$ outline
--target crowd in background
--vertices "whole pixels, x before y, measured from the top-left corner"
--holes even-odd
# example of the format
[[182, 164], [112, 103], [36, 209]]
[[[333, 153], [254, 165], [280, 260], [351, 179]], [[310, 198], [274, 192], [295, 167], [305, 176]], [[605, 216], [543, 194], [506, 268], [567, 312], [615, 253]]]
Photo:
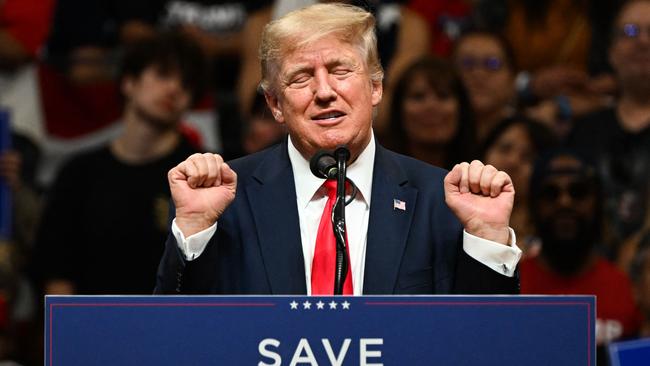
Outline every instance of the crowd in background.
[[[195, 151], [213, 151], [229, 159], [256, 152], [282, 140], [286, 133], [269, 112], [258, 88], [261, 73], [257, 54], [261, 31], [267, 22], [315, 0], [241, 1], [214, 0], [0, 0], [0, 109], [9, 113], [11, 145], [0, 152], [0, 184], [11, 191], [12, 229], [0, 234], [0, 359], [33, 366], [42, 362], [42, 294], [151, 294], [169, 223], [169, 193], [166, 172]], [[458, 162], [479, 159], [511, 174], [517, 192], [511, 223], [525, 256], [520, 263], [521, 294], [597, 294], [597, 340], [599, 347], [618, 340], [650, 336], [650, 0], [372, 0], [351, 2], [375, 13], [380, 56], [385, 71], [384, 96], [373, 125], [378, 142], [393, 150], [450, 170]], [[600, 347], [599, 364], [606, 364], [605, 347]]]

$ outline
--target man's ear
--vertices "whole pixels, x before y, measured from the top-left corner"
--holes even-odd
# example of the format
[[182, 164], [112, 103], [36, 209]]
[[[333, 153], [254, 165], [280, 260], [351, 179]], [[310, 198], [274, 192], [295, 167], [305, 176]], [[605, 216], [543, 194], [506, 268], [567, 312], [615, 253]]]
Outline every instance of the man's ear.
[[371, 99], [373, 107], [378, 105], [381, 102], [383, 94], [383, 84], [381, 80], [377, 81], [371, 81]]
[[266, 91], [264, 93], [267, 105], [271, 111], [275, 120], [280, 123], [284, 123], [285, 122], [281, 107], [279, 98], [273, 93]]

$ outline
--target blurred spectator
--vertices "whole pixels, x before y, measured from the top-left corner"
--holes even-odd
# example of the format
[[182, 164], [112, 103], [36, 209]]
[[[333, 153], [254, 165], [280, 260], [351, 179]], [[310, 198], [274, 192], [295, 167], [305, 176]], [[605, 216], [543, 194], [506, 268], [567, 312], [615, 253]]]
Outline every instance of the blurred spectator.
[[[620, 85], [620, 96], [615, 106], [594, 113], [577, 122], [570, 138], [569, 144], [595, 159], [607, 193], [605, 205], [605, 214], [611, 230], [612, 242], [619, 244], [628, 239], [640, 229], [648, 215], [646, 204], [650, 198], [650, 16], [650, 0], [633, 0], [626, 3], [616, 18], [610, 49], [610, 59]], [[617, 248], [613, 248], [612, 257], [618, 257]]]
[[437, 166], [449, 169], [461, 161], [469, 161], [473, 155], [472, 149], [475, 145], [473, 116], [466, 92], [459, 77], [450, 64], [441, 59], [426, 57], [416, 61], [405, 70], [396, 84], [395, 97], [392, 102], [390, 124], [386, 135], [379, 136], [382, 143], [393, 150]]
[[[531, 179], [530, 203], [533, 220], [542, 243], [540, 256], [524, 259], [520, 265], [522, 294], [588, 294], [597, 296], [597, 320], [596, 329], [597, 345], [601, 346], [618, 339], [635, 335], [639, 327], [639, 315], [635, 306], [631, 284], [627, 276], [599, 255], [597, 251], [600, 238], [601, 206], [601, 192], [595, 169], [583, 159], [568, 150], [555, 150], [546, 154], [536, 163]], [[605, 361], [602, 353], [597, 359]]]
[[[355, 0], [351, 1], [337, 1], [363, 7], [370, 10], [376, 18], [376, 31], [380, 57], [385, 73], [383, 98], [374, 122], [374, 127], [376, 131], [380, 132], [388, 128], [389, 107], [395, 83], [405, 68], [416, 59], [427, 54], [430, 40], [429, 31], [425, 22], [420, 15], [408, 8], [399, 1], [384, 1], [380, 0], [362, 1]], [[261, 77], [258, 55], [260, 36], [267, 23], [289, 11], [318, 2], [317, 0], [305, 0], [303, 1], [277, 1], [274, 7], [268, 7], [252, 15], [244, 31], [244, 58], [240, 76], [238, 94], [242, 112], [244, 116], [250, 111]]]
[[253, 107], [245, 127], [244, 139], [242, 145], [244, 150], [242, 154], [250, 154], [266, 148], [281, 141], [287, 132], [284, 124], [280, 124], [274, 119], [272, 114], [266, 103], [265, 97], [261, 94], [257, 94], [254, 102]]
[[60, 166], [75, 153], [94, 148], [106, 142], [117, 135], [119, 128], [117, 122], [120, 115], [120, 106], [118, 98], [118, 87], [114, 81], [115, 71], [115, 63], [118, 57], [117, 47], [118, 43], [117, 28], [119, 17], [113, 1], [105, 0], [90, 1], [78, 0], [56, 0], [51, 28], [37, 72], [37, 84], [42, 112], [42, 134], [40, 143], [43, 151], [43, 160], [38, 172], [38, 180], [41, 187], [48, 188], [54, 179]]
[[50, 19], [54, 0], [1, 0], [0, 5], [0, 72], [15, 69], [34, 59], [38, 53], [49, 30]]
[[587, 58], [591, 36], [588, 0], [530, 0], [516, 1], [510, 0], [508, 18], [506, 23], [505, 34], [513, 46], [517, 68], [522, 70], [537, 71], [549, 67], [559, 66], [570, 75], [575, 75], [568, 72], [585, 72], [587, 68]]
[[612, 15], [624, 0], [478, 0], [475, 6], [476, 17], [481, 26], [494, 30], [503, 30], [515, 45], [517, 66], [525, 70], [536, 70], [558, 64], [568, 65], [571, 69], [587, 71], [591, 75], [598, 75], [608, 71], [606, 52], [606, 45], [613, 19]]
[[10, 150], [0, 151], [0, 182], [8, 183], [11, 193], [11, 209], [12, 229], [9, 237], [0, 238], [0, 343], [7, 348], [0, 347], [0, 361], [11, 359], [23, 363], [37, 362], [38, 349], [33, 340], [36, 334], [36, 295], [25, 274], [27, 262], [31, 259], [33, 248], [33, 238], [40, 212], [40, 200], [34, 189], [34, 173], [39, 154], [37, 148], [29, 139], [17, 134], [12, 134]]
[[121, 39], [126, 43], [151, 35], [157, 30], [172, 29], [182, 32], [200, 45], [209, 60], [210, 81], [207, 95], [198, 106], [194, 107], [186, 119], [201, 132], [205, 148], [212, 151], [220, 151], [225, 157], [232, 158], [241, 154], [242, 123], [243, 119], [236, 92], [245, 46], [244, 27], [253, 13], [272, 4], [272, 0], [151, 0], [141, 1], [119, 0], [119, 8], [126, 18], [120, 28]]
[[38, 144], [43, 136], [42, 128], [39, 98], [34, 61], [39, 58], [50, 28], [54, 0], [0, 0], [0, 107], [10, 110], [12, 130], [21, 134]]
[[49, 65], [66, 74], [74, 84], [84, 85], [112, 80], [114, 73], [113, 65], [116, 58], [114, 49], [118, 42], [118, 33], [119, 15], [114, 1], [106, 0], [99, 0], [91, 2], [80, 0], [56, 0], [53, 19], [45, 54], [45, 59]]
[[124, 129], [120, 136], [102, 148], [78, 156], [65, 165], [50, 193], [37, 238], [37, 261], [35, 267], [36, 274], [45, 285], [45, 293], [116, 294], [144, 294], [151, 293], [155, 279], [156, 268], [163, 249], [161, 245], [166, 235], [169, 196], [169, 188], [165, 178], [167, 171], [195, 151], [182, 137], [179, 131], [180, 118], [200, 92], [204, 79], [204, 58], [199, 46], [178, 34], [163, 34], [133, 44], [124, 56], [120, 81], [120, 87], [124, 97]]
[[34, 236], [34, 232], [38, 215], [38, 201], [35, 174], [38, 162], [40, 158], [40, 152], [37, 146], [28, 138], [20, 134], [12, 133], [12, 149], [5, 151], [0, 151], [0, 178], [7, 182], [12, 191], [13, 203], [17, 211], [14, 216], [12, 235], [13, 240], [25, 246], [25, 249], [32, 246]]
[[490, 132], [501, 120], [514, 114], [516, 94], [515, 83], [515, 73], [511, 51], [506, 40], [496, 34], [480, 31], [475, 31], [464, 34], [457, 42], [452, 57], [465, 86], [467, 88], [475, 115], [478, 141], [483, 141]]
[[516, 69], [519, 73], [517, 83], [521, 101], [531, 104], [539, 101], [543, 102], [535, 112], [535, 118], [554, 124], [559, 122], [558, 133], [566, 134], [573, 117], [583, 115], [606, 105], [617, 86], [611, 76], [603, 72], [605, 67], [593, 68], [590, 73], [588, 60], [599, 58], [590, 50], [603, 48], [595, 46], [603, 42], [600, 30], [611, 13], [605, 11], [613, 6], [603, 7], [601, 3], [615, 4], [615, 1], [565, 0], [508, 0], [507, 14], [503, 29], [506, 37], [513, 48]]
[[650, 230], [645, 234], [639, 246], [638, 247], [630, 268], [630, 276], [634, 285], [635, 293], [638, 306], [643, 316], [643, 322], [639, 333], [639, 337], [650, 338]]
[[156, 0], [136, 1], [118, 0], [117, 6], [122, 16], [122, 23], [119, 30], [121, 40], [127, 43], [153, 35], [156, 31], [164, 29], [174, 29], [180, 31], [199, 44], [206, 55], [214, 64], [216, 73], [211, 74], [220, 81], [216, 86], [222, 89], [234, 89], [238, 66], [240, 60], [242, 43], [242, 31], [249, 14], [272, 3], [268, 0], [243, 1], [233, 0]]
[[545, 125], [522, 116], [515, 116], [502, 120], [488, 135], [480, 150], [480, 156], [482, 161], [508, 173], [512, 179], [516, 190], [515, 202], [510, 224], [517, 234], [518, 244], [527, 256], [534, 256], [539, 249], [538, 241], [534, 241], [534, 226], [529, 213], [529, 204], [530, 196], [528, 190], [533, 164], [539, 154], [552, 147], [556, 144], [556, 139], [553, 133]]
[[436, 1], [424, 0], [409, 0], [407, 6], [424, 18], [427, 23], [431, 37], [430, 50], [434, 55], [445, 58], [451, 55], [454, 44], [464, 31], [471, 27], [473, 22], [472, 15], [474, 4], [477, 0], [440, 0]]

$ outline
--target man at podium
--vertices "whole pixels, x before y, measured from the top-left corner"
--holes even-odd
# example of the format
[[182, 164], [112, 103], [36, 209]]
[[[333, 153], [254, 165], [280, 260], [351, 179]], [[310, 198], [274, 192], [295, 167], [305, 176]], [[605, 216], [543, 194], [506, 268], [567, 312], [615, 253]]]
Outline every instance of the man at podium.
[[349, 185], [356, 192], [346, 208], [346, 244], [347, 269], [342, 294], [375, 294], [518, 293], [517, 263], [522, 253], [515, 244], [515, 235], [508, 225], [514, 198], [514, 187], [508, 174], [478, 161], [459, 163], [449, 172], [387, 150], [375, 142], [372, 126], [375, 109], [381, 101], [383, 71], [378, 58], [373, 15], [359, 8], [341, 4], [317, 4], [291, 13], [268, 24], [262, 36], [260, 52], [262, 72], [261, 88], [276, 121], [286, 125], [289, 135], [282, 143], [259, 153], [226, 163], [217, 154], [194, 154], [170, 171], [168, 177], [175, 208], [175, 217], [158, 273], [155, 293], [252, 294], [295, 294], [332, 295], [335, 247], [331, 224], [334, 185], [312, 174], [308, 162], [320, 149], [333, 150], [345, 144], [350, 152], [347, 173]]

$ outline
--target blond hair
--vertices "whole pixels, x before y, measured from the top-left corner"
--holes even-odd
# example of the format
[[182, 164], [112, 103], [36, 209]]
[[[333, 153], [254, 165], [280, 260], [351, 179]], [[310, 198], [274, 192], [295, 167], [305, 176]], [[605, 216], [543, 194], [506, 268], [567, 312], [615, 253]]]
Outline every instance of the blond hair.
[[260, 85], [264, 92], [272, 93], [276, 92], [274, 85], [280, 69], [282, 57], [325, 37], [332, 35], [341, 41], [356, 46], [364, 59], [372, 81], [379, 82], [383, 79], [383, 70], [379, 59], [376, 36], [374, 31], [375, 19], [372, 14], [358, 7], [346, 4], [335, 3], [317, 4], [293, 11], [282, 17], [267, 24], [263, 32], [259, 54], [261, 60], [262, 78]]

